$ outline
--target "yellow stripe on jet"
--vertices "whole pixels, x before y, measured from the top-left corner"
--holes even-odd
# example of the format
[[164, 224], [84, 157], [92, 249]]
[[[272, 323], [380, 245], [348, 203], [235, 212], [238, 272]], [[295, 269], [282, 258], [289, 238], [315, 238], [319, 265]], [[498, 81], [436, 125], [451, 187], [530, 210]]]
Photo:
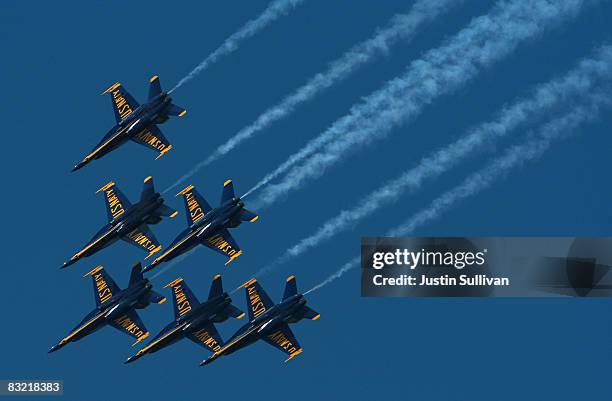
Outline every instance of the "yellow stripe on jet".
[[172, 149], [172, 145], [169, 145], [163, 149], [156, 158], [155, 160], [159, 159], [160, 158], [166, 153]]
[[107, 190], [115, 185], [115, 182], [111, 181], [105, 185], [97, 190], [96, 193], [102, 192]]
[[183, 327], [183, 325], [179, 326], [178, 326], [171, 331], [167, 333], [166, 334], [140, 350], [137, 353], [137, 355], [141, 355], [167, 337]]
[[107, 232], [103, 235], [90, 244], [88, 245], [72, 257], [71, 260], [72, 260], [81, 256], [82, 254], [95, 245], [104, 238], [110, 234], [114, 232], [113, 230]]
[[105, 312], [101, 312], [101, 313], [97, 315], [86, 323], [81, 326], [76, 330], [70, 334], [60, 341], [60, 343], [66, 343], [80, 332], [93, 323], [103, 317]]
[[146, 332], [146, 333], [137, 338], [137, 340], [136, 342], [132, 344], [132, 348], [133, 347], [145, 339], [150, 336], [150, 332]]
[[174, 196], [176, 196], [183, 195], [193, 189], [194, 187], [193, 185], [189, 185], [186, 187]]
[[104, 91], [102, 94], [105, 94], [113, 91], [121, 85], [119, 82], [117, 82]]
[[240, 286], [240, 288], [245, 288], [251, 285], [256, 283], [258, 281], [254, 278], [251, 279]]
[[285, 363], [297, 356], [303, 352], [303, 349], [301, 348], [296, 351], [290, 354], [289, 359], [288, 357], [285, 361]]
[[180, 277], [176, 279], [164, 286], [163, 288], [173, 287], [183, 281], [183, 278]]
[[242, 250], [238, 252], [230, 257], [229, 260], [224, 264], [227, 265], [237, 258], [243, 254], [243, 252]]
[[87, 277], [87, 276], [95, 274], [104, 268], [101, 265], [96, 267], [84, 275], [83, 277]]

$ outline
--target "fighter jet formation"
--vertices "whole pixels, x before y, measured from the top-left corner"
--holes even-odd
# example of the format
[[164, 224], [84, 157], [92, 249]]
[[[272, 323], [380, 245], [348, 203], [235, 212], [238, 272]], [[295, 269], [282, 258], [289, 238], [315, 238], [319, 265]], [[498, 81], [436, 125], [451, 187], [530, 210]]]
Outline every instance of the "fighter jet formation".
[[[144, 178], [144, 185], [138, 202], [132, 204], [112, 180], [96, 191], [103, 195], [108, 221], [84, 246], [62, 265], [62, 269], [94, 254], [119, 240], [125, 241], [148, 253], [144, 260], [160, 252], [162, 253], [143, 269], [140, 262], [134, 263], [127, 288], [121, 290], [103, 267], [99, 265], [84, 275], [92, 277], [96, 303], [96, 308], [84, 317], [78, 325], [48, 351], [52, 353], [68, 344], [82, 339], [106, 326], [111, 326], [135, 339], [134, 347], [151, 335], [135, 310], [147, 308], [152, 303], [163, 304], [167, 299], [154, 291], [152, 282], [142, 275], [164, 262], [169, 262], [199, 245], [203, 245], [226, 257], [226, 266], [244, 253], [229, 231], [246, 222], [257, 222], [259, 215], [246, 209], [243, 198], [236, 196], [232, 179], [224, 182], [219, 206], [213, 208], [192, 184], [175, 195], [183, 198], [187, 224], [165, 251], [149, 227], [162, 221], [163, 217], [174, 217], [180, 212], [168, 206], [160, 193], [155, 190], [152, 176]], [[282, 302], [274, 304], [255, 278], [240, 286], [246, 290], [248, 322], [226, 341], [215, 327], [231, 318], [242, 319], [246, 314], [233, 304], [230, 295], [223, 290], [221, 275], [217, 274], [213, 279], [207, 299], [201, 303], [182, 278], [178, 278], [167, 284], [173, 301], [174, 319], [144, 346], [124, 362], [131, 363], [148, 354], [152, 354], [186, 338], [212, 353], [201, 365], [206, 365], [223, 355], [228, 355], [261, 339], [285, 353], [289, 361], [303, 350], [288, 325], [304, 319], [318, 320], [319, 313], [308, 307], [304, 296], [298, 293], [294, 275], [288, 277]], [[158, 151], [158, 159], [173, 147], [157, 127], [171, 116], [182, 116], [187, 112], [181, 107], [174, 105], [169, 95], [162, 91], [158, 76], [150, 78], [149, 96], [146, 103], [139, 105], [120, 83], [115, 83], [103, 93], [110, 94], [117, 123], [102, 140], [72, 171], [77, 170], [131, 140]]]

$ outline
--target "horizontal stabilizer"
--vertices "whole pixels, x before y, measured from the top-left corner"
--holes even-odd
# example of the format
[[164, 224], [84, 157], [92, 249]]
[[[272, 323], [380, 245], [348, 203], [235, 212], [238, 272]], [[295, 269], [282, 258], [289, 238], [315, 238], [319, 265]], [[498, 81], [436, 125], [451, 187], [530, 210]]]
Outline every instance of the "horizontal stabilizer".
[[259, 216], [256, 214], [246, 209], [242, 209], [240, 213], [240, 217], [241, 221], [245, 221], [254, 222], [258, 220]]
[[157, 209], [157, 213], [162, 216], [165, 216], [173, 218], [177, 216], [178, 215], [178, 211], [166, 205], [162, 205]]
[[304, 305], [301, 311], [301, 312], [304, 318], [309, 319], [314, 321], [320, 318], [320, 314], [316, 311]]
[[162, 304], [165, 302], [166, 302], [167, 298], [158, 293], [154, 291], [150, 291], [149, 300], [149, 302], [153, 303]]
[[185, 108], [178, 106], [174, 104], [171, 104], [168, 108], [166, 113], [170, 116], [176, 116], [181, 117], [185, 115], [187, 111]]
[[226, 307], [225, 312], [227, 315], [237, 319], [242, 319], [245, 315], [245, 313], [238, 308], [231, 304]]

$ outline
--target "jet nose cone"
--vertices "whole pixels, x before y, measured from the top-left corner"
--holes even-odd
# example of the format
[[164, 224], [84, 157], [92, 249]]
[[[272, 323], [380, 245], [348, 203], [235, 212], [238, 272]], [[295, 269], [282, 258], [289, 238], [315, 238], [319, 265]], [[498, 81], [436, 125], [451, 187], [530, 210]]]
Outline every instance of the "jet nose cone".
[[65, 262], [64, 262], [62, 266], [61, 265], [60, 269], [63, 269], [75, 263], [77, 261], [75, 260], [70, 260]]
[[131, 356], [124, 361], [124, 364], [128, 364], [135, 361], [136, 360], [141, 356], [137, 355], [134, 355], [132, 356]]
[[78, 170], [84, 166], [85, 164], [86, 163], [82, 161], [75, 165], [71, 171], [72, 172], [74, 172]]
[[48, 353], [52, 353], [56, 351], [61, 347], [60, 344], [56, 344], [58, 345], [55, 345], [48, 350]]
[[153, 269], [154, 266], [152, 265], [148, 265], [146, 266], [142, 269], [143, 274], [145, 272], [147, 272]]

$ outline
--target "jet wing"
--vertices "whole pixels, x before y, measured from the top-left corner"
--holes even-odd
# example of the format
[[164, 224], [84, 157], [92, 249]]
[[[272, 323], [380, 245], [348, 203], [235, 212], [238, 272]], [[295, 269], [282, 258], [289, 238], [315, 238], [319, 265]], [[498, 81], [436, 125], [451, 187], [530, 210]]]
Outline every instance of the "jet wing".
[[210, 212], [213, 209], [203, 196], [197, 191], [193, 185], [189, 185], [177, 194], [177, 196], [182, 195], [184, 200], [185, 209], [186, 213], [187, 223], [190, 226], [204, 217], [206, 213]]
[[199, 301], [187, 285], [182, 278], [178, 278], [165, 286], [164, 288], [168, 287], [172, 287], [172, 296], [174, 308], [174, 314], [177, 319], [182, 316], [191, 311], [195, 306], [199, 305]]
[[112, 221], [125, 213], [127, 209], [132, 206], [130, 202], [126, 196], [120, 191], [113, 181], [111, 181], [99, 189], [96, 193], [104, 192], [105, 196], [105, 203], [109, 222]]
[[168, 140], [163, 134], [161, 130], [155, 125], [150, 125], [147, 129], [142, 131], [131, 137], [131, 140], [137, 143], [159, 152], [158, 158], [159, 158], [169, 151], [173, 147]]
[[120, 331], [138, 340], [133, 344], [133, 346], [137, 344], [149, 336], [150, 334], [144, 325], [136, 312], [133, 310], [113, 320], [110, 325]]
[[303, 350], [289, 327], [287, 323], [283, 323], [279, 328], [261, 339], [283, 352], [289, 356], [285, 361], [285, 363], [301, 353]]
[[120, 292], [120, 289], [109, 274], [104, 269], [102, 266], [98, 266], [84, 275], [86, 276], [92, 276], [96, 304], [98, 307], [111, 300], [114, 295]]
[[259, 316], [272, 307], [274, 304], [263, 288], [257, 281], [256, 279], [251, 279], [240, 287], [245, 288], [246, 299], [248, 307], [249, 321], [252, 321]]
[[139, 107], [138, 103], [120, 83], [116, 83], [108, 88], [103, 94], [109, 93], [111, 97], [112, 105], [116, 121], [118, 123], [133, 112], [133, 111]]
[[213, 323], [209, 323], [204, 327], [197, 331], [191, 333], [187, 336], [190, 340], [203, 347], [213, 352], [216, 352], [220, 350], [223, 344], [223, 341], [216, 328]]
[[202, 244], [220, 253], [229, 257], [228, 262], [227, 260], [226, 265], [242, 254], [239, 246], [233, 238], [227, 229], [223, 228], [218, 230], [212, 235], [203, 239]]
[[149, 254], [144, 258], [146, 259], [161, 250], [162, 247], [159, 241], [155, 237], [149, 228], [147, 224], [143, 224], [126, 235], [122, 237], [123, 240], [139, 248], [149, 252]]

